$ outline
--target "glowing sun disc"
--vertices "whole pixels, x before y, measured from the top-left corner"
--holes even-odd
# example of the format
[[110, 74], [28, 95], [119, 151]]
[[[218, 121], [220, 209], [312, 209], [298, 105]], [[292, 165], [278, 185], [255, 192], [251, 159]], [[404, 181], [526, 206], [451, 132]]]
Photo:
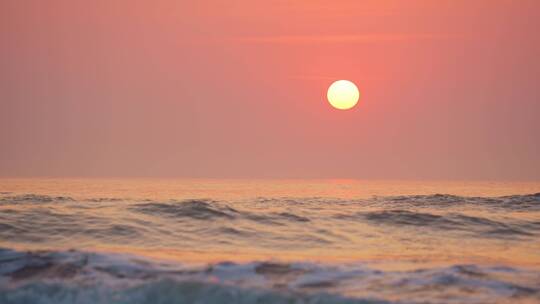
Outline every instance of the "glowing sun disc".
[[357, 103], [359, 99], [359, 91], [357, 87], [353, 82], [346, 80], [338, 80], [331, 84], [327, 92], [327, 97], [329, 102], [334, 108], [342, 110], [347, 110], [353, 108]]

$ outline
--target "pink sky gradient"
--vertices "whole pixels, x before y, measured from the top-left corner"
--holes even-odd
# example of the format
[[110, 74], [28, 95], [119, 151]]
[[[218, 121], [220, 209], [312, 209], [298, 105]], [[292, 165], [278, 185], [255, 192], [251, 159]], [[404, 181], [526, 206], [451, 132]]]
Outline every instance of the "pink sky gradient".
[[[5, 1], [0, 3], [0, 176], [67, 176], [164, 177], [446, 179], [540, 180], [540, 1], [442, 1], [229, 1]], [[326, 102], [326, 88], [337, 78], [355, 81], [362, 94], [358, 106], [350, 111], [336, 111]]]

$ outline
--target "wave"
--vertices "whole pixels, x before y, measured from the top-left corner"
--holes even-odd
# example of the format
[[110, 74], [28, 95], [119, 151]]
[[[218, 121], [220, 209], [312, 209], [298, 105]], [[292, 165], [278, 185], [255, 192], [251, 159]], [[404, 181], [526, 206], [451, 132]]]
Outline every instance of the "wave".
[[[438, 206], [438, 207], [462, 205], [484, 205], [518, 210], [523, 209], [529, 209], [540, 210], [540, 193], [534, 193], [532, 194], [503, 196], [497, 197], [472, 197], [443, 194], [419, 195], [393, 196], [377, 196], [367, 199], [357, 199], [347, 200], [317, 197], [307, 198], [292, 198], [288, 197], [278, 198], [268, 198], [260, 197], [249, 201], [254, 204], [271, 205], [287, 205], [296, 206], [321, 204], [340, 205], [354, 204], [371, 205], [381, 205], [408, 206], [420, 207], [424, 206], [431, 207]], [[37, 194], [14, 194], [10, 192], [0, 192], [0, 203], [5, 204], [34, 203], [69, 202], [73, 202], [77, 200], [67, 196], [53, 196]], [[195, 207], [204, 207], [217, 202], [210, 200], [197, 200], [173, 201], [163, 203], [165, 204], [182, 203], [190, 203]], [[122, 198], [101, 198], [90, 198], [81, 200], [87, 202], [113, 202], [130, 201], [130, 199]], [[147, 200], [150, 205], [160, 203], [155, 201]]]
[[[437, 232], [453, 232], [455, 237], [467, 235], [484, 238], [498, 238], [507, 239], [534, 238], [540, 234], [540, 222], [533, 216], [540, 205], [540, 193], [492, 198], [463, 197], [448, 195], [427, 195], [375, 198], [364, 200], [342, 200], [319, 198], [261, 198], [243, 203], [208, 200], [137, 201], [124, 199], [100, 198], [78, 201], [69, 197], [57, 197], [32, 194], [18, 195], [8, 194], [0, 197], [0, 238], [8, 241], [35, 242], [60, 241], [66, 238], [76, 237], [89, 241], [153, 243], [164, 241], [178, 243], [177, 238], [186, 240], [207, 239], [231, 244], [246, 239], [262, 243], [266, 246], [286, 247], [294, 244], [307, 247], [327, 244], [350, 245], [347, 228], [361, 230], [367, 225], [379, 227], [396, 226], [431, 230]], [[506, 216], [506, 211], [519, 213], [525, 210], [528, 217], [518, 217]], [[479, 212], [467, 213], [468, 209], [483, 210]]]
[[9, 194], [11, 193], [7, 192], [5, 193], [1, 193], [5, 196], [0, 197], [0, 204], [11, 204], [34, 203], [40, 203], [63, 202], [71, 202], [75, 201], [72, 197], [59, 196], [55, 197], [53, 196], [34, 194], [10, 195]]
[[[10, 192], [0, 192], [0, 205], [19, 204], [23, 204], [28, 203], [32, 204], [39, 203], [56, 203], [77, 202], [78, 200], [68, 196], [55, 196], [36, 194], [28, 193], [30, 194], [22, 194], [14, 195]], [[115, 202], [128, 201], [128, 199], [120, 198], [100, 198], [89, 198], [80, 201], [87, 202], [93, 202], [97, 203], [106, 202]]]
[[540, 222], [530, 221], [510, 221], [502, 222], [486, 218], [453, 213], [441, 215], [428, 213], [415, 212], [404, 210], [385, 210], [362, 213], [357, 215], [371, 222], [378, 224], [385, 224], [401, 226], [424, 226], [432, 229], [465, 231], [485, 236], [501, 237], [502, 236], [530, 236], [534, 235], [532, 232], [540, 231]]
[[187, 217], [195, 219], [229, 218], [230, 219], [234, 218], [239, 212], [233, 208], [228, 206], [222, 206], [215, 203], [199, 200], [188, 200], [186, 201], [168, 203], [159, 203], [153, 202], [137, 204], [131, 208], [132, 210], [157, 216], [174, 217]]
[[419, 195], [398, 196], [374, 197], [368, 201], [372, 203], [389, 206], [431, 207], [451, 207], [467, 205], [472, 206], [484, 206], [515, 210], [529, 210], [540, 211], [540, 193], [533, 193], [535, 194], [516, 195], [496, 197], [470, 197], [445, 194]]
[[112, 290], [103, 285], [87, 287], [70, 286], [57, 283], [37, 283], [24, 286], [19, 289], [5, 292], [0, 298], [0, 302], [5, 304], [48, 303], [64, 303], [97, 304], [101, 303], [136, 304], [174, 303], [180, 304], [203, 303], [207, 304], [238, 303], [246, 304], [285, 303], [303, 303], [308, 304], [312, 303], [345, 304], [387, 304], [392, 302], [373, 299], [354, 299], [331, 294], [308, 295], [297, 295], [265, 290], [249, 289], [198, 282], [180, 282], [167, 279], [162, 280], [120, 290]]
[[136, 256], [73, 251], [55, 251], [23, 252], [0, 248], [0, 303], [210, 303], [403, 303], [395, 299], [407, 299], [406, 303], [449, 303], [452, 298], [461, 303], [505, 303], [509, 301], [535, 302], [540, 299], [540, 272], [507, 267], [484, 267], [476, 265], [457, 265], [448, 267], [402, 271], [385, 271], [373, 269], [361, 264], [334, 264], [255, 262], [240, 264], [225, 262], [199, 266], [144, 259]]

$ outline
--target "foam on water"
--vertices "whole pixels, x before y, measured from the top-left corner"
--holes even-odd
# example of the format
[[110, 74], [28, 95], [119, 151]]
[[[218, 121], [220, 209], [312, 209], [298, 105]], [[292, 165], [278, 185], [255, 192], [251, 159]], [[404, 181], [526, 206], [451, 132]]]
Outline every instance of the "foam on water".
[[515, 301], [540, 301], [540, 272], [506, 267], [482, 267], [471, 265], [458, 265], [444, 268], [420, 269], [409, 271], [384, 271], [372, 269], [361, 264], [345, 264], [323, 265], [308, 263], [282, 263], [256, 262], [241, 264], [226, 262], [199, 267], [148, 260], [128, 255], [108, 255], [75, 251], [59, 252], [21, 252], [10, 250], [0, 250], [0, 303], [211, 303], [390, 303], [405, 299], [404, 303], [477, 303]]

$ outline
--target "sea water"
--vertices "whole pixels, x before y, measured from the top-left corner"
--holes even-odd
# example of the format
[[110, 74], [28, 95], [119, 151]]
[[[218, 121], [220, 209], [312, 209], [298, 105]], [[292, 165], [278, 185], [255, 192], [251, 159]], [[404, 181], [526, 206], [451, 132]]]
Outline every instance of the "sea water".
[[0, 185], [0, 303], [540, 303], [540, 183], [324, 180], [237, 180], [3, 179]]

